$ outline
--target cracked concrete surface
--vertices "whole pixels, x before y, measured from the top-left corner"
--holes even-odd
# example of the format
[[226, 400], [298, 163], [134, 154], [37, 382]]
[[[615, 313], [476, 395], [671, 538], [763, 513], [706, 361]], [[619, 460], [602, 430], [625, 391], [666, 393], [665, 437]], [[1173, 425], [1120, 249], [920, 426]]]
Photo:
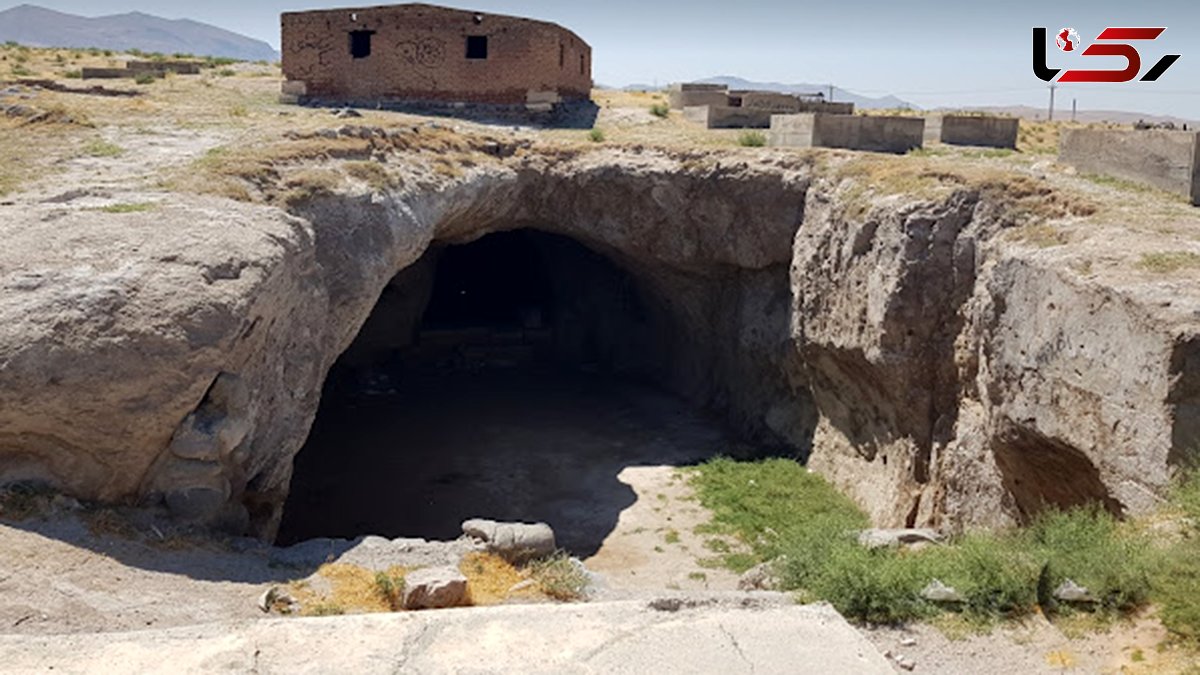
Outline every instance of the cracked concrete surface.
[[892, 673], [892, 669], [872, 645], [828, 605], [796, 606], [777, 594], [715, 594], [697, 602], [656, 604], [640, 601], [551, 606], [511, 606], [383, 615], [222, 623], [158, 631], [74, 636], [0, 637], [0, 658], [7, 672], [148, 672], [365, 673], [676, 673], [709, 672], [732, 673]]

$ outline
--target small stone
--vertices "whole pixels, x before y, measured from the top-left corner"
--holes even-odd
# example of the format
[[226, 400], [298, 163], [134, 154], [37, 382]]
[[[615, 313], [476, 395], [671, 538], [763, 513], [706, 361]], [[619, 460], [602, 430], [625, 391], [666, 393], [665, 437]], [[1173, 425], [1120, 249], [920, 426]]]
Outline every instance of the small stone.
[[861, 531], [858, 538], [859, 544], [869, 549], [886, 548], [895, 548], [905, 545], [909, 546], [925, 544], [937, 544], [941, 542], [943, 536], [935, 530], [906, 528], [908, 529], [873, 529]]
[[451, 608], [465, 604], [467, 588], [467, 579], [459, 570], [449, 567], [420, 569], [407, 575], [405, 580], [406, 584], [404, 592], [404, 608], [410, 610]]
[[768, 591], [775, 590], [779, 585], [779, 579], [775, 572], [775, 566], [773, 562], [767, 562], [758, 565], [748, 570], [740, 576], [738, 583], [738, 589], [744, 591]]
[[1088, 589], [1079, 585], [1071, 579], [1066, 579], [1054, 592], [1054, 597], [1060, 601], [1078, 603], [1091, 603], [1096, 602], [1096, 598], [1092, 595]]
[[913, 647], [917, 645], [917, 640], [910, 638], [906, 638], [900, 641], [900, 645], [903, 647]]
[[298, 603], [287, 591], [277, 586], [273, 586], [262, 593], [259, 597], [257, 605], [262, 612], [269, 613], [274, 610], [280, 611], [282, 613], [292, 613]]
[[939, 580], [935, 579], [921, 591], [921, 597], [932, 602], [958, 603], [963, 602], [963, 598], [954, 588], [947, 586]]

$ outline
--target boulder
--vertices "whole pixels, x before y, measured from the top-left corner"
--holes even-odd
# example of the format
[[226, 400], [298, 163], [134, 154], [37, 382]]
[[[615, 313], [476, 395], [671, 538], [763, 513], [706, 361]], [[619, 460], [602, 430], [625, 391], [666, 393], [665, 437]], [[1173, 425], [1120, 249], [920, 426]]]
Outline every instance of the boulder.
[[964, 599], [957, 590], [944, 584], [939, 580], [935, 579], [921, 591], [921, 597], [932, 602], [945, 603], [962, 603]]
[[452, 608], [465, 605], [467, 598], [467, 579], [459, 570], [449, 567], [421, 569], [406, 575], [403, 602], [404, 609], [411, 610]]
[[554, 532], [547, 524], [502, 523], [483, 519], [472, 519], [463, 523], [462, 530], [466, 536], [485, 543], [489, 551], [497, 554], [512, 562], [521, 562], [553, 554], [557, 549]]
[[1054, 592], [1054, 598], [1063, 602], [1076, 603], [1092, 603], [1096, 602], [1096, 598], [1092, 595], [1088, 589], [1079, 585], [1071, 579], [1066, 579]]

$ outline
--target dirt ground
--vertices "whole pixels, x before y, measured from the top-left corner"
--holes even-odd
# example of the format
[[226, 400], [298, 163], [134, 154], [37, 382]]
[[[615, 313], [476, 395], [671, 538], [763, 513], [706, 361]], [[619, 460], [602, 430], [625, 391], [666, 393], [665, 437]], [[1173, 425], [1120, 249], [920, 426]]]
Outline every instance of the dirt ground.
[[280, 540], [286, 543], [321, 536], [353, 537], [362, 534], [450, 539], [459, 535], [462, 521], [476, 517], [509, 521], [548, 522], [554, 529], [560, 546], [604, 576], [613, 589], [735, 589], [736, 577], [728, 571], [702, 568], [698, 561], [710, 554], [693, 528], [708, 520], [677, 468], [726, 452], [731, 441], [719, 424], [675, 398], [648, 387], [583, 371], [545, 367], [411, 377], [393, 392], [325, 403], [308, 444], [299, 456]]

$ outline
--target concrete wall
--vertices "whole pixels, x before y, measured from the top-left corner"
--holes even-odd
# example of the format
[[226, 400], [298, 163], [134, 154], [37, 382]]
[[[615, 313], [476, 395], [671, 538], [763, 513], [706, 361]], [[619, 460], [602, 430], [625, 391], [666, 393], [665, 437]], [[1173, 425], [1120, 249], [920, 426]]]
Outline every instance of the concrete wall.
[[678, 83], [671, 85], [668, 89], [669, 106], [673, 109], [682, 110], [688, 107], [715, 105], [728, 105], [728, 91], [726, 86], [717, 84]]
[[688, 107], [708, 106], [710, 105], [723, 106], [728, 104], [728, 95], [724, 90], [716, 91], [672, 91], [668, 94], [671, 109], [682, 110]]
[[1200, 133], [1193, 132], [1158, 130], [1105, 130], [1077, 129], [1064, 131], [1060, 143], [1059, 159], [1083, 172], [1111, 176], [1155, 187], [1187, 197], [1195, 206], [1200, 204]]
[[1015, 149], [1019, 130], [1019, 119], [988, 116], [947, 115], [931, 115], [926, 118], [925, 135], [925, 142], [939, 142], [956, 145], [977, 146]]
[[771, 118], [769, 141], [770, 147], [820, 147], [895, 153], [904, 153], [912, 149], [922, 147], [925, 122], [923, 118], [871, 116], [835, 115], [815, 113], [805, 113], [796, 115], [776, 115]]
[[198, 62], [188, 61], [130, 61], [125, 65], [129, 70], [138, 71], [165, 71], [183, 75], [193, 75], [200, 74], [202, 65]]
[[[385, 100], [527, 104], [531, 93], [555, 92], [565, 99], [585, 99], [590, 97], [592, 56], [590, 47], [574, 33], [554, 24], [518, 18], [413, 4], [356, 9], [346, 9], [282, 14], [283, 73], [288, 81], [303, 82], [307, 97], [332, 100]], [[351, 52], [351, 33], [370, 31], [371, 55], [356, 59]], [[487, 59], [467, 59], [467, 37], [487, 37]]]
[[773, 113], [769, 110], [761, 110], [749, 108], [724, 106], [709, 106], [690, 106], [684, 109], [684, 117], [690, 121], [702, 124], [708, 129], [734, 129], [741, 128], [766, 129], [770, 127]]

